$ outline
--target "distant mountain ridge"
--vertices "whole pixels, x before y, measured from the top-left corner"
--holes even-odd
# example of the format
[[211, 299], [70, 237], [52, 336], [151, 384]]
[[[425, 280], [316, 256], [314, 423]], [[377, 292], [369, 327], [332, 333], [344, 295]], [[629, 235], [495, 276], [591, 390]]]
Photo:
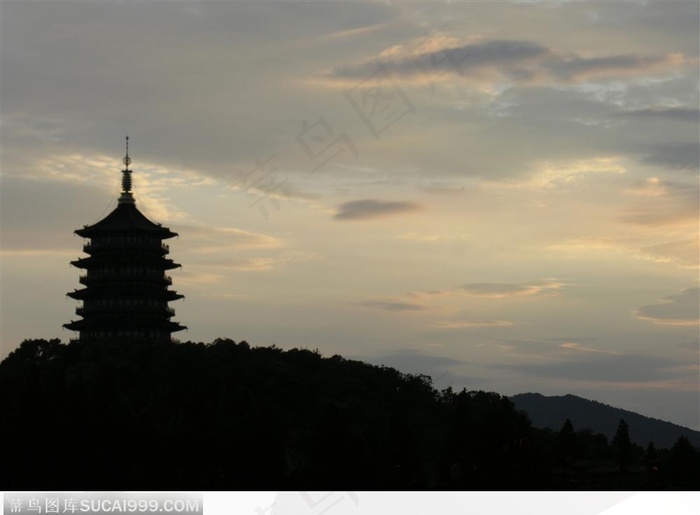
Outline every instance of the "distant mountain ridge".
[[646, 447], [650, 441], [659, 449], [672, 447], [680, 436], [685, 436], [696, 448], [700, 448], [700, 432], [664, 421], [569, 394], [562, 396], [547, 396], [537, 393], [524, 393], [509, 397], [518, 410], [525, 411], [530, 417], [534, 427], [549, 428], [555, 431], [559, 431], [568, 417], [576, 430], [588, 428], [595, 432], [604, 434], [609, 440], [613, 438], [621, 418], [629, 425], [630, 438], [634, 443]]

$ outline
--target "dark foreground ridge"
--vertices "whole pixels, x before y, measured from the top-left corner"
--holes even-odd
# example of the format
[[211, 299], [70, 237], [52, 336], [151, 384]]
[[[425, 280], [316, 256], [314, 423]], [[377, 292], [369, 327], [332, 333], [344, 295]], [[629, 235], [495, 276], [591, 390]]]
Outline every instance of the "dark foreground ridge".
[[700, 487], [700, 453], [682, 436], [670, 449], [642, 448], [630, 442], [628, 425], [622, 420], [612, 441], [593, 431], [574, 428], [568, 420], [559, 431], [536, 429], [508, 398], [485, 391], [436, 391], [427, 376], [408, 374], [335, 356], [325, 359], [316, 351], [259, 347], [219, 339], [210, 344], [130, 344], [119, 341], [95, 343], [27, 340], [0, 364], [0, 490], [410, 490], [693, 489]]

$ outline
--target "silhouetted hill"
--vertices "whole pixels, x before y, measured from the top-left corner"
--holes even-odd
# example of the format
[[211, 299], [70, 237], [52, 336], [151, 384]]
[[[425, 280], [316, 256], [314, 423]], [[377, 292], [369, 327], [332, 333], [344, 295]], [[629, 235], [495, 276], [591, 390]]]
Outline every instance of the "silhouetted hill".
[[616, 432], [620, 420], [624, 419], [630, 428], [629, 433], [632, 442], [645, 447], [651, 441], [658, 449], [671, 448], [680, 436], [685, 436], [696, 448], [700, 448], [700, 432], [668, 422], [644, 416], [636, 413], [572, 395], [558, 396], [546, 396], [536, 393], [517, 394], [510, 397], [517, 409], [525, 411], [530, 417], [535, 427], [560, 430], [567, 418], [571, 421], [575, 429], [591, 429], [595, 432], [604, 434], [608, 439], [612, 439]]
[[530, 421], [508, 398], [492, 392], [436, 390], [427, 376], [402, 373], [392, 368], [348, 360], [337, 355], [325, 359], [316, 351], [252, 346], [218, 338], [213, 343], [75, 342], [65, 345], [58, 340], [26, 340], [0, 364], [0, 490], [428, 490], [695, 489], [700, 485], [700, 453], [682, 438], [669, 451], [637, 448], [621, 437], [609, 443], [604, 436], [569, 429], [556, 433], [531, 427]]

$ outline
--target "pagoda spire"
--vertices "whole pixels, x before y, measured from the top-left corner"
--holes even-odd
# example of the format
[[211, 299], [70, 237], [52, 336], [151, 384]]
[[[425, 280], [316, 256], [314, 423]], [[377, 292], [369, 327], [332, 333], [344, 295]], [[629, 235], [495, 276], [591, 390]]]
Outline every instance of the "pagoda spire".
[[122, 170], [122, 192], [118, 202], [121, 204], [129, 203], [134, 204], [134, 199], [131, 191], [132, 185], [132, 179], [131, 177], [132, 171], [128, 168], [132, 161], [128, 153], [129, 136], [126, 136], [126, 152], [125, 156], [122, 160], [125, 166], [124, 170]]

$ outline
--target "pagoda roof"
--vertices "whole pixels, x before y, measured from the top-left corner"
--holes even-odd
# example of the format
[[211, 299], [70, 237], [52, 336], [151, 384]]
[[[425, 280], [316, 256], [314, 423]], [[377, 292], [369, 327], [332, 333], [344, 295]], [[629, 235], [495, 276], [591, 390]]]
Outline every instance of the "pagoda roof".
[[177, 233], [171, 231], [166, 227], [151, 221], [137, 209], [134, 203], [120, 203], [110, 214], [98, 222], [92, 225], [84, 227], [75, 231], [79, 236], [89, 238], [103, 234], [108, 233], [129, 231], [144, 232], [150, 232], [162, 239], [171, 238], [177, 236]]
[[[129, 264], [135, 263], [133, 264], [144, 266], [149, 266], [165, 270], [170, 270], [179, 268], [183, 265], [174, 262], [172, 259], [167, 259], [162, 257], [158, 258], [143, 258], [138, 255], [135, 261], [126, 262]], [[116, 259], [112, 256], [107, 257], [103, 256], [96, 257], [91, 255], [90, 257], [80, 258], [69, 263], [78, 268], [86, 269], [96, 264], [103, 263], [113, 264], [116, 260], [119, 264], [124, 262]]]
[[175, 291], [162, 288], [144, 291], [141, 285], [136, 286], [128, 284], [119, 284], [110, 286], [108, 290], [98, 289], [94, 287], [78, 289], [67, 293], [67, 296], [77, 300], [82, 300], [95, 297], [104, 297], [133, 296], [136, 292], [138, 297], [155, 297], [172, 301], [178, 300], [184, 298], [184, 295], [180, 294]]

